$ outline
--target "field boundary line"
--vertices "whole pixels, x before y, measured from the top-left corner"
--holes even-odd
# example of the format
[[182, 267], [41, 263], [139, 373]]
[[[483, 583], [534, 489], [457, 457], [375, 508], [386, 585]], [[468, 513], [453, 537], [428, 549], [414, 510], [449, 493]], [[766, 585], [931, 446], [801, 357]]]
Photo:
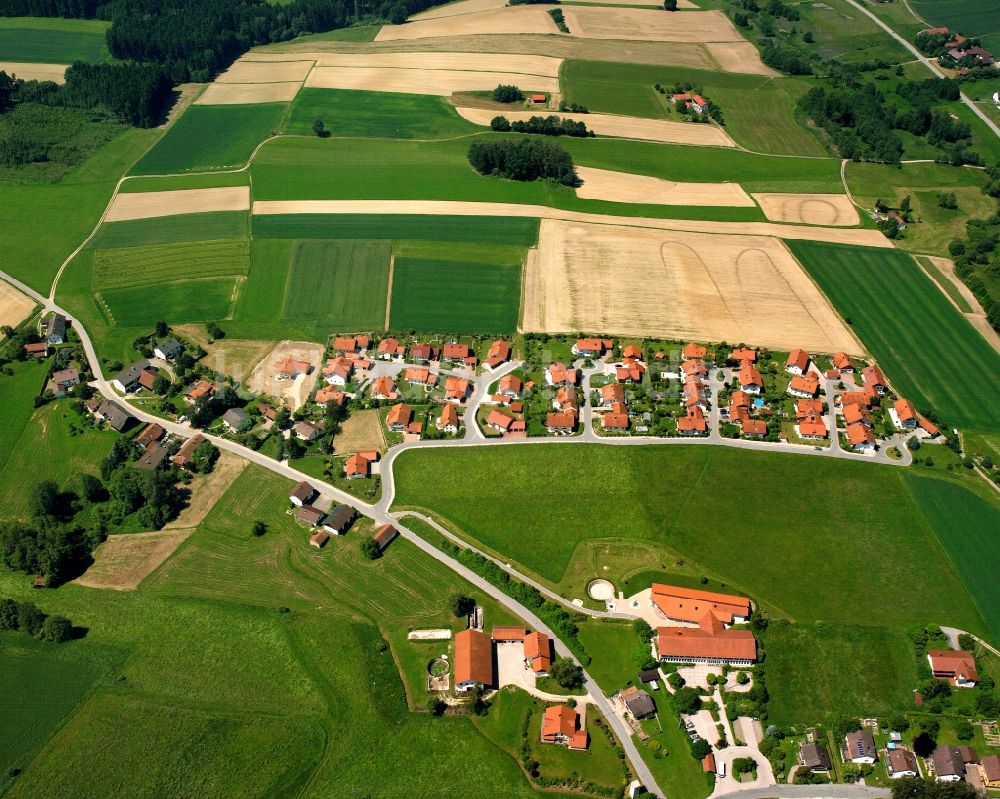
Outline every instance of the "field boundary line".
[[390, 259], [388, 276], [387, 281], [386, 298], [385, 313], [383, 330], [389, 330], [390, 324], [391, 301], [394, 275], [395, 256], [394, 246], [390, 253]]

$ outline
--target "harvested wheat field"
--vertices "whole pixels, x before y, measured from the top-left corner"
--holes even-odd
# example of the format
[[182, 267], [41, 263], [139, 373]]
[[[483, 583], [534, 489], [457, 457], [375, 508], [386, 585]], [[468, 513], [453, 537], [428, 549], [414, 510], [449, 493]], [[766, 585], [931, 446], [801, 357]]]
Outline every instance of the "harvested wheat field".
[[502, 8], [507, 5], [507, 0], [463, 0], [459, 2], [455, 2], [410, 16], [409, 21], [415, 21], [437, 19]]
[[32, 63], [27, 62], [0, 62], [0, 70], [23, 80], [51, 81], [60, 84], [65, 83], [65, 72], [69, 65], [65, 64]]
[[735, 143], [723, 129], [711, 125], [677, 122], [597, 113], [579, 114], [551, 112], [544, 109], [537, 111], [513, 111], [494, 109], [458, 107], [457, 111], [465, 119], [476, 124], [489, 126], [492, 119], [500, 113], [509, 120], [526, 120], [540, 114], [557, 113], [561, 117], [583, 122], [598, 135], [641, 140], [705, 146], [736, 147]]
[[91, 588], [121, 590], [135, 590], [144, 579], [170, 557], [177, 548], [194, 530], [189, 528], [176, 530], [131, 534], [111, 535], [94, 550], [94, 563], [74, 582]]
[[585, 167], [576, 167], [583, 184], [575, 190], [579, 198], [626, 203], [641, 203], [667, 205], [716, 206], [729, 207], [754, 207], [754, 202], [738, 183], [682, 183], [646, 176]]
[[286, 55], [282, 60], [271, 60], [263, 61], [256, 59], [243, 57], [236, 61], [231, 67], [216, 78], [216, 83], [235, 83], [239, 84], [258, 83], [303, 82], [312, 67], [312, 59], [298, 56], [291, 59]]
[[572, 36], [584, 38], [679, 42], [741, 42], [745, 41], [722, 11], [708, 11], [686, 12], [681, 15], [665, 13], [661, 10], [626, 8], [571, 7], [565, 6], [563, 12], [566, 24]]
[[752, 43], [745, 41], [739, 42], [711, 42], [706, 44], [709, 51], [723, 70], [736, 73], [753, 74], [773, 77], [777, 77], [781, 74], [762, 63], [759, 50]]
[[361, 451], [376, 450], [384, 452], [387, 448], [383, 433], [378, 410], [354, 411], [343, 423], [341, 432], [336, 435], [333, 440], [334, 452], [338, 455], [352, 454]]
[[31, 299], [4, 281], [0, 281], [0, 326], [6, 326], [15, 327], [26, 318], [36, 305], [35, 301]]
[[559, 34], [559, 30], [552, 18], [548, 15], [547, 10], [556, 6], [533, 6], [521, 5], [447, 17], [408, 22], [402, 25], [386, 25], [382, 27], [376, 37], [374, 42], [407, 40], [453, 36], [493, 34], [493, 35], [543, 33]]
[[519, 85], [530, 91], [559, 92], [559, 81], [556, 77], [528, 76], [522, 73], [445, 70], [425, 70], [405, 69], [316, 67], [305, 84], [312, 88], [332, 88], [446, 96], [462, 91], [488, 90], [501, 83]]
[[198, 105], [236, 105], [281, 102], [289, 102], [294, 98], [301, 86], [301, 82], [274, 82], [270, 83], [214, 83], [208, 86], [204, 93], [194, 102]]
[[[298, 342], [285, 340], [278, 343], [266, 357], [255, 367], [249, 378], [249, 389], [256, 394], [264, 394], [278, 399], [293, 411], [305, 403], [318, 378], [324, 349], [321, 345], [310, 342]], [[275, 375], [274, 364], [287, 357], [311, 364], [312, 368], [309, 374], [301, 374], [293, 380], [280, 379]]]
[[219, 499], [243, 470], [248, 462], [238, 455], [225, 451], [220, 451], [220, 455], [212, 471], [205, 475], [195, 475], [188, 487], [190, 494], [187, 504], [180, 512], [177, 518], [165, 525], [163, 530], [181, 530], [194, 528], [201, 524]]
[[857, 226], [860, 222], [856, 208], [846, 195], [755, 193], [753, 197], [759, 204], [766, 217], [773, 221], [802, 224], [837, 226]]
[[[645, 6], [661, 8], [663, 7], [650, 0], [571, 0], [575, 4], [590, 4], [606, 6], [614, 6], [618, 5], [629, 6]], [[688, 0], [678, 0], [677, 9], [697, 10], [698, 6]]]
[[893, 244], [877, 230], [802, 226], [765, 222], [727, 222], [639, 217], [619, 217], [571, 211], [537, 205], [431, 200], [297, 200], [293, 201], [254, 201], [253, 208], [254, 215], [293, 214], [379, 214], [525, 217], [572, 221], [581, 223], [619, 225], [640, 229], [681, 231], [773, 237], [797, 240], [807, 240], [881, 248], [892, 248]]
[[421, 52], [417, 53], [379, 52], [375, 53], [334, 53], [316, 54], [316, 67], [357, 67], [378, 69], [441, 70], [510, 73], [519, 73], [557, 78], [564, 59], [535, 55], [514, 55], [494, 53], [459, 52]]
[[781, 350], [798, 345], [813, 351], [862, 353], [860, 345], [782, 243], [775, 238], [734, 235], [725, 236], [544, 220], [541, 225], [538, 251], [528, 259], [524, 275], [523, 330], [534, 332], [604, 331], [611, 334], [722, 341], [740, 341]]
[[196, 213], [249, 210], [250, 204], [250, 196], [249, 187], [243, 186], [153, 192], [121, 193], [116, 195], [103, 221], [112, 222]]

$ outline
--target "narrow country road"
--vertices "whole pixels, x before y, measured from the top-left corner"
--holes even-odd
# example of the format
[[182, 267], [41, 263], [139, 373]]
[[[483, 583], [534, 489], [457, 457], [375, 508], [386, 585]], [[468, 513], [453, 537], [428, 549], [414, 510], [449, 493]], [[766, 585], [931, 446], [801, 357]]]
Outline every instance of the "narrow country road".
[[834, 784], [812, 785], [777, 784], [770, 786], [738, 790], [723, 794], [713, 794], [712, 799], [763, 799], [888, 799], [892, 792], [886, 788], [871, 787], [863, 784]]
[[[881, 28], [902, 45], [918, 60], [931, 70], [933, 74], [942, 79], [947, 77], [935, 61], [924, 56], [917, 48], [880, 19], [872, 12], [866, 8], [857, 0], [845, 0], [851, 5], [871, 19]], [[996, 136], [1000, 137], [1000, 128], [963, 92], [960, 97], [961, 101], [989, 127]]]

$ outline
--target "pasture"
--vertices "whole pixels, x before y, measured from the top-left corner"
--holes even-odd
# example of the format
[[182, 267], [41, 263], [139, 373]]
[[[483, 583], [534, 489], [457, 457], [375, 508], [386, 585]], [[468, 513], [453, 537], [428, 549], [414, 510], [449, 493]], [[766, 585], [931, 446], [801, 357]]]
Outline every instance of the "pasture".
[[238, 278], [228, 277], [216, 277], [174, 282], [150, 283], [100, 291], [97, 296], [106, 309], [115, 325], [124, 328], [142, 328], [152, 326], [157, 320], [167, 319], [172, 323], [199, 322], [209, 320], [219, 320], [228, 318], [238, 285]]
[[[903, 630], [898, 628], [777, 621], [769, 626], [764, 637], [767, 655], [767, 683], [771, 698], [769, 704], [769, 721], [782, 726], [812, 724], [842, 717], [890, 716], [910, 709], [913, 705], [912, 686], [918, 682], [912, 644]], [[851, 668], [843, 668], [849, 661]]]
[[384, 325], [391, 252], [391, 242], [355, 240], [341, 241], [304, 240], [295, 242], [291, 249], [291, 264], [285, 288], [282, 318], [289, 321], [315, 320], [317, 335], [328, 333], [330, 329], [343, 330], [381, 329]]
[[[759, 152], [823, 157], [826, 151], [814, 134], [796, 122], [794, 107], [797, 99], [809, 89], [808, 82], [797, 78], [780, 78], [684, 68], [591, 61], [566, 61], [560, 75], [566, 102], [584, 105], [591, 111], [677, 121], [685, 120], [669, 101], [672, 85], [686, 81], [700, 87], [705, 95], [722, 108], [726, 124], [725, 131], [743, 147]], [[666, 88], [666, 94], [661, 94], [655, 90], [656, 83]]]
[[176, 243], [245, 238], [249, 233], [249, 216], [242, 212], [220, 212], [191, 214], [126, 221], [102, 224], [94, 237], [89, 243], [88, 247], [104, 249], [162, 245]]
[[4, 375], [0, 382], [0, 405], [4, 410], [4, 424], [0, 426], [0, 468], [6, 469], [7, 464], [13, 455], [17, 442], [28, 425], [34, 411], [33, 398], [38, 394], [47, 375], [47, 364], [31, 361], [11, 363], [12, 375]]
[[521, 281], [521, 263], [500, 264], [421, 258], [397, 258], [395, 262], [391, 305], [390, 328], [398, 330], [410, 330], [452, 333], [513, 334], [517, 328]]
[[93, 287], [96, 291], [147, 285], [153, 283], [228, 276], [245, 275], [249, 269], [250, 253], [249, 241], [244, 240], [222, 240], [96, 250], [94, 256]]
[[802, 19], [794, 25], [801, 31], [809, 30], [813, 32], [815, 40], [809, 50], [816, 52], [824, 59], [835, 59], [848, 63], [854, 63], [879, 59], [893, 64], [910, 61], [912, 57], [903, 46], [891, 38], [866, 15], [862, 14], [843, 0], [824, 0], [824, 3], [804, 3], [797, 6]]
[[952, 560], [959, 574], [977, 605], [993, 638], [1000, 637], [1000, 584], [996, 581], [995, 565], [1000, 557], [1000, 542], [996, 533], [1000, 528], [1000, 513], [995, 503], [987, 501], [979, 496], [971, 496], [957, 484], [907, 474], [905, 482], [916, 503], [935, 528], [941, 545]]
[[462, 119], [445, 99], [428, 95], [308, 88], [300, 91], [292, 104], [289, 116], [284, 126], [284, 133], [312, 135], [314, 119], [322, 119], [330, 135], [334, 137], [356, 137], [422, 139], [444, 138], [474, 132], [476, 127]]
[[[662, 564], [682, 560], [686, 567], [751, 595], [772, 615], [799, 621], [856, 622], [859, 606], [843, 597], [862, 597], [868, 623], [898, 625], [925, 620], [984, 629], [980, 615], [948, 559], [942, 556], [928, 519], [915, 504], [897, 469], [865, 463], [712, 447], [678, 446], [607, 447], [575, 444], [569, 457], [564, 446], [539, 444], [530, 446], [405, 452], [396, 460], [397, 506], [419, 506], [431, 509], [492, 551], [523, 566], [553, 584], [560, 584], [581, 541], [627, 539], [651, 541], [662, 551]], [[720, 503], [716, 500], [747, 480], [752, 475], [756, 501]], [[836, 495], [841, 509], [833, 516], [813, 512], [815, 496]], [[508, 498], [517, 495], [521, 507], [532, 509], [511, 519]], [[921, 603], [902, 606], [892, 598], [913, 593], [921, 595]], [[860, 536], [843, 519], [865, 518], [866, 535]], [[455, 482], [433, 479], [445, 472], [471, 476]], [[600, 475], [601, 491], [579, 491]], [[794, 573], [809, 574], [809, 580], [787, 580]]]
[[0, 61], [69, 64], [79, 61], [94, 63], [110, 60], [105, 39], [105, 33], [111, 22], [100, 20], [69, 19], [33, 17], [0, 17]]
[[287, 108], [285, 103], [214, 106], [195, 105], [188, 108], [159, 141], [130, 171], [137, 175], [168, 174], [229, 168], [241, 166], [249, 159], [255, 147], [279, 128], [281, 120]]
[[[798, 241], [789, 243], [791, 250], [844, 318], [850, 321], [856, 334], [876, 358], [900, 395], [913, 401], [918, 409], [933, 409], [951, 425], [995, 431], [1000, 427], [1000, 412], [994, 399], [1000, 391], [1000, 356], [942, 294], [908, 254], [897, 251]], [[940, 365], [952, 362], [975, 364], [971, 370], [942, 369]]]

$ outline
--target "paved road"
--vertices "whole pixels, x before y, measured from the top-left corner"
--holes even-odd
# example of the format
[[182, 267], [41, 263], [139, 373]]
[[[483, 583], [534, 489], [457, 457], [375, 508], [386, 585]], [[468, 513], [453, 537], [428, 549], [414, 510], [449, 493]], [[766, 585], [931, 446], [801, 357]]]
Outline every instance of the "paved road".
[[[873, 13], [856, 0], [845, 0], [850, 4], [873, 20], [876, 24], [901, 44], [918, 60], [926, 66], [939, 78], [946, 78], [946, 75], [935, 61], [926, 57], [911, 43], [896, 32]], [[961, 101], [975, 113], [993, 132], [996, 136], [1000, 137], [1000, 128], [966, 95], [962, 92]]]
[[891, 790], [884, 788], [871, 787], [861, 784], [844, 784], [798, 785], [779, 784], [770, 786], [733, 791], [726, 794], [713, 794], [713, 799], [724, 796], [728, 799], [888, 799], [891, 795]]

